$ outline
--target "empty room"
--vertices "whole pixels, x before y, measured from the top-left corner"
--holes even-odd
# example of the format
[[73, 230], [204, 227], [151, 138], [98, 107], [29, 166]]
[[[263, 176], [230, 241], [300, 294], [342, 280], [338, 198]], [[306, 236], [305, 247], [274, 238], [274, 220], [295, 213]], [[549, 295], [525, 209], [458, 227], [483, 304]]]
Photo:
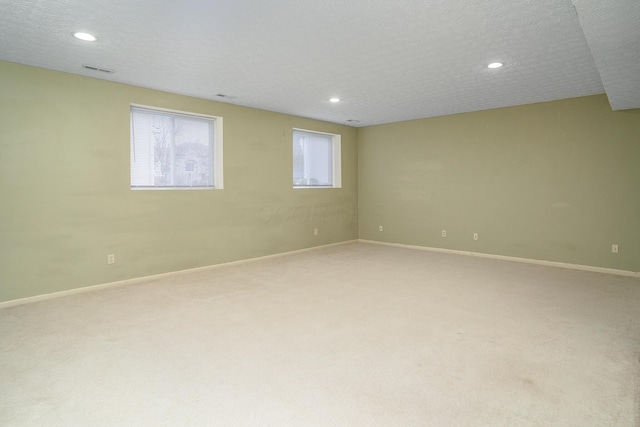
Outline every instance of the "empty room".
[[640, 426], [640, 3], [636, 0], [432, 0], [327, 0], [312, 2], [285, 0], [0, 1], [0, 426]]

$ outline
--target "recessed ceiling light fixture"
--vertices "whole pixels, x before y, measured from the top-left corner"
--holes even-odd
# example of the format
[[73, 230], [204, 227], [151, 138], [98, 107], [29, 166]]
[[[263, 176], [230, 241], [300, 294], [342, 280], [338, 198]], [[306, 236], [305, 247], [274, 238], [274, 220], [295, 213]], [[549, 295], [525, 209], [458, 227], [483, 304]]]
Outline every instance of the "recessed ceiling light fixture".
[[333, 97], [328, 100], [332, 103], [336, 103], [340, 102], [340, 98], [334, 97]]
[[491, 69], [495, 69], [500, 68], [504, 66], [504, 63], [500, 62], [493, 62], [489, 64], [488, 63], [487, 68]]
[[81, 32], [77, 32], [73, 34], [76, 38], [81, 40], [86, 41], [92, 42], [97, 40], [96, 37], [88, 33]]

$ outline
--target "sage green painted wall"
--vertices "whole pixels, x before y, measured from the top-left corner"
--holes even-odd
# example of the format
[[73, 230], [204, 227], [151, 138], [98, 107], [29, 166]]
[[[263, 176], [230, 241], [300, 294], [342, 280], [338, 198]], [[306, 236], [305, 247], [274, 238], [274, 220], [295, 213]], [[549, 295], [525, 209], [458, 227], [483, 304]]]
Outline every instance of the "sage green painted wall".
[[[362, 128], [358, 137], [359, 191], [359, 238], [364, 239], [570, 263], [640, 272], [640, 110], [612, 111], [605, 95], [586, 97]], [[620, 251], [617, 255], [611, 253], [612, 243], [618, 243]], [[474, 232], [480, 233], [478, 242], [471, 239]], [[447, 238], [441, 237], [441, 229], [447, 229]], [[377, 230], [383, 224], [383, 233]]]
[[[0, 63], [0, 301], [4, 301], [103, 283], [278, 253], [357, 238], [357, 130], [350, 127], [157, 91], [4, 62]], [[129, 103], [139, 104], [224, 117], [224, 190], [131, 191], [129, 177]], [[294, 127], [342, 134], [342, 189], [292, 189], [292, 131]], [[107, 265], [107, 256], [110, 252], [116, 255], [116, 265]], [[313, 228], [319, 228], [319, 236], [313, 236]]]

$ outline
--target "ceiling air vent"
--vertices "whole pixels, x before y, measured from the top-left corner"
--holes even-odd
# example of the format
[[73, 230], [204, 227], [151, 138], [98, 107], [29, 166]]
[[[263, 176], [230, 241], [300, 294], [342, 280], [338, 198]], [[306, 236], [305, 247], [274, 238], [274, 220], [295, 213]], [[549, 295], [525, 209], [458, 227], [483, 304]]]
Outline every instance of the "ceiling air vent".
[[215, 95], [216, 97], [228, 99], [236, 99], [237, 97], [232, 95], [222, 94], [224, 93], [219, 93]]
[[89, 70], [101, 72], [106, 73], [114, 73], [114, 70], [106, 68], [90, 65], [83, 64], [82, 67]]

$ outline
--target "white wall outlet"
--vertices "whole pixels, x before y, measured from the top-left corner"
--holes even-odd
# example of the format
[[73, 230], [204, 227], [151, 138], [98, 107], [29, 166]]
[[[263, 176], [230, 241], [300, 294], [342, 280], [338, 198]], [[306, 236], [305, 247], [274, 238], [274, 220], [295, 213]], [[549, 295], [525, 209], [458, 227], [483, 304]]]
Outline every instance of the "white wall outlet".
[[378, 228], [381, 233], [383, 230], [383, 226], [381, 225], [380, 224]]
[[447, 231], [443, 229], [441, 233], [442, 237], [446, 237], [447, 235]]
[[478, 239], [478, 233], [473, 233], [473, 240], [477, 241]]
[[108, 254], [107, 259], [107, 263], [110, 264], [115, 264], [115, 255], [113, 254]]
[[612, 253], [618, 253], [619, 251], [618, 244], [612, 244], [612, 245], [611, 249]]
[[319, 229], [315, 228], [313, 233], [316, 237], [318, 234], [318, 230]]

